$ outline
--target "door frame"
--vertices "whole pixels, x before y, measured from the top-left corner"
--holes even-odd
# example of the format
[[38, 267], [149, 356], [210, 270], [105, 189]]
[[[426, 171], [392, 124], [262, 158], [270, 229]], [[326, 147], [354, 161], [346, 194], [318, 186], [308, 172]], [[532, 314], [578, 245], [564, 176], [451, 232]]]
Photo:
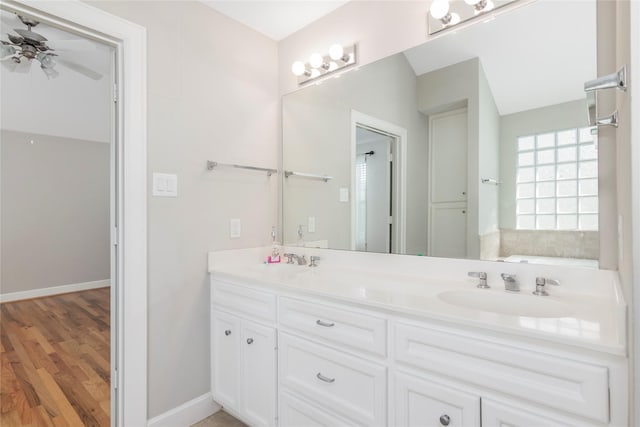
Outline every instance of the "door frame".
[[13, 12], [24, 13], [68, 31], [101, 41], [116, 48], [116, 81], [120, 83], [113, 88], [116, 99], [116, 161], [112, 168], [117, 183], [115, 205], [115, 222], [119, 226], [112, 228], [112, 244], [117, 246], [116, 257], [111, 261], [117, 265], [116, 277], [112, 278], [111, 335], [112, 339], [111, 384], [112, 399], [111, 424], [121, 426], [142, 426], [147, 424], [147, 241], [146, 116], [147, 112], [146, 101], [147, 74], [146, 65], [146, 29], [138, 25], [77, 0], [31, 2], [27, 0], [3, 1], [3, 8]]
[[350, 124], [351, 139], [350, 144], [350, 207], [351, 211], [350, 228], [350, 249], [355, 251], [356, 233], [355, 229], [356, 217], [356, 207], [354, 198], [356, 183], [355, 165], [356, 161], [357, 127], [363, 126], [393, 137], [395, 142], [392, 151], [394, 161], [393, 170], [393, 186], [392, 190], [395, 195], [395, 203], [393, 203], [393, 222], [392, 227], [393, 233], [392, 252], [394, 248], [396, 254], [406, 254], [406, 210], [407, 154], [408, 136], [407, 129], [397, 125], [352, 109], [351, 111]]

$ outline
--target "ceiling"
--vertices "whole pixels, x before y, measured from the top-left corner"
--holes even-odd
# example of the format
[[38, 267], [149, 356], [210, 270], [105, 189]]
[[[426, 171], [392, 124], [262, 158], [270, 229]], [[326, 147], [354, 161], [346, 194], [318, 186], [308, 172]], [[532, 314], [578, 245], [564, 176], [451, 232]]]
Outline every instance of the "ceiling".
[[[55, 68], [60, 73], [56, 79], [48, 80], [37, 61], [33, 59], [31, 66], [19, 72], [11, 71], [3, 64], [0, 68], [0, 78], [2, 85], [0, 93], [1, 128], [34, 134], [42, 134], [93, 141], [109, 142], [111, 137], [110, 123], [111, 117], [112, 48], [42, 23], [32, 30], [48, 39], [47, 43], [59, 56], [104, 75], [100, 80], [93, 80], [64, 66], [59, 61]], [[13, 28], [27, 29], [14, 14], [0, 9], [0, 39], [7, 40], [7, 33], [14, 33]], [[29, 64], [24, 60], [20, 67]]]
[[240, 22], [276, 41], [280, 41], [316, 20], [345, 4], [348, 0], [294, 0], [284, 1], [262, 0], [198, 0], [203, 3], [235, 20]]
[[555, 0], [534, 2], [500, 15], [488, 22], [478, 22], [461, 30], [449, 32], [404, 53], [417, 76], [432, 71], [476, 57], [480, 59], [500, 114], [503, 115], [584, 98], [583, 82], [596, 77], [596, 1]]

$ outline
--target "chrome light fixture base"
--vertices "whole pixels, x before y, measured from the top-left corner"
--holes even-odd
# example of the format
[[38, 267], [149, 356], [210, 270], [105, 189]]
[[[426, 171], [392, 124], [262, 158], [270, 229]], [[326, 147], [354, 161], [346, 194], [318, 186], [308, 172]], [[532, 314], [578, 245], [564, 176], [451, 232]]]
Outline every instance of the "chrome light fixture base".
[[300, 75], [297, 76], [298, 85], [303, 85], [313, 81], [344, 70], [357, 64], [357, 57], [356, 45], [342, 47], [342, 55], [338, 58], [334, 60], [330, 54], [321, 55], [322, 59], [321, 63], [317, 64], [312, 64], [317, 66], [313, 67], [310, 62], [304, 63], [304, 68]]
[[[506, 11], [511, 8], [518, 7], [530, 3], [530, 0], [480, 0], [475, 2], [471, 1], [455, 0], [432, 0], [432, 4], [437, 2], [441, 3], [438, 8], [440, 11], [447, 10], [446, 14], [440, 14], [436, 13], [437, 18], [433, 17], [433, 12], [427, 14], [428, 35], [434, 35], [462, 24], [468, 23], [472, 21], [486, 18]], [[444, 6], [444, 3], [448, 3], [448, 7]]]

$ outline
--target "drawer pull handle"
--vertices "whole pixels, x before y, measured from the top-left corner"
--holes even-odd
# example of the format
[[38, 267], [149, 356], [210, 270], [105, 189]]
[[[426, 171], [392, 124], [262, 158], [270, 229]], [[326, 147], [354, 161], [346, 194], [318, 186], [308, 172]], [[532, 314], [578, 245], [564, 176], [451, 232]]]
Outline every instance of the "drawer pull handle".
[[229, 336], [231, 334], [231, 330], [226, 330], [224, 331], [225, 335], [225, 336]]
[[336, 324], [332, 322], [325, 322], [321, 320], [317, 320], [316, 323], [318, 325], [325, 327], [332, 327]]
[[249, 345], [253, 343], [254, 342], [253, 338], [248, 338], [247, 340], [247, 344], [249, 344]]
[[440, 420], [441, 425], [446, 426], [448, 426], [450, 423], [450, 418], [449, 416], [445, 414], [446, 415], [442, 415], [439, 420]]
[[316, 375], [319, 380], [329, 383], [333, 383], [335, 380], [335, 378], [329, 378], [323, 375], [320, 372]]

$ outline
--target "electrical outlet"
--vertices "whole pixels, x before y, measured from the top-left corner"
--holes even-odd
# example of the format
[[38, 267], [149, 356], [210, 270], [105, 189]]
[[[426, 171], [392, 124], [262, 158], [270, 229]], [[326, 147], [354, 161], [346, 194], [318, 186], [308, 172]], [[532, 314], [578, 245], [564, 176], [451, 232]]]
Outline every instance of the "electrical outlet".
[[241, 237], [241, 220], [239, 219], [230, 219], [229, 227], [230, 238], [233, 239], [237, 239]]

